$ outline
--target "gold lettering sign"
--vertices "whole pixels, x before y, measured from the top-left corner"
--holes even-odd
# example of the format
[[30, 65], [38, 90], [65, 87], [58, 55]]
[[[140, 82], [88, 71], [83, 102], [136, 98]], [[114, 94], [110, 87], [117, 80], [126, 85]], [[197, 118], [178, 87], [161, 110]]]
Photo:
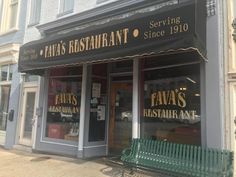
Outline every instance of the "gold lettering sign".
[[79, 108], [77, 107], [72, 107], [58, 106], [51, 106], [48, 108], [48, 112], [54, 112], [61, 113], [70, 114], [74, 113], [75, 115], [75, 113], [79, 113]]
[[45, 46], [44, 53], [44, 57], [47, 58], [53, 57], [60, 56], [65, 54], [66, 50], [65, 45], [66, 47], [66, 43], [62, 41], [59, 41], [61, 42], [50, 45]]
[[[61, 41], [60, 42], [48, 45], [45, 46], [43, 51], [40, 52], [41, 56], [44, 52], [44, 58], [51, 58], [65, 55], [66, 53], [71, 54], [75, 54], [87, 51], [89, 51], [97, 49], [111, 47], [124, 45], [128, 43], [128, 36], [129, 30], [128, 28], [124, 28], [119, 30], [108, 32], [110, 33], [104, 33], [93, 35], [82, 37], [78, 39], [74, 39], [69, 41], [68, 43], [68, 47], [66, 47], [67, 45], [65, 42]], [[68, 51], [65, 50], [68, 48]]]
[[[86, 35], [76, 38], [76, 36], [72, 39], [63, 39], [67, 42], [62, 41], [64, 40], [47, 45], [40, 49], [40, 56], [46, 59], [54, 59], [52, 58], [68, 55], [77, 55], [84, 52], [89, 51], [105, 48], [109, 48], [117, 46], [123, 46], [129, 43], [132, 43], [133, 38], [139, 38], [139, 40], [144, 41], [151, 40], [164, 37], [172, 37], [177, 34], [182, 33], [189, 32], [190, 28], [188, 23], [183, 18], [179, 16], [173, 17], [166, 17], [158, 19], [153, 18], [153, 19], [148, 20], [144, 26], [135, 28], [134, 29], [130, 29], [126, 27], [115, 30], [110, 31], [96, 34]], [[131, 38], [128, 40], [128, 36]], [[129, 33], [133, 35], [128, 35]]]
[[188, 32], [189, 30], [189, 24], [183, 21], [182, 21], [181, 17], [177, 16], [178, 17], [167, 17], [163, 19], [153, 20], [152, 19], [149, 23], [149, 30], [144, 32], [144, 38], [145, 40], [150, 39], [158, 38], [166, 36], [171, 36], [180, 33]]
[[72, 93], [59, 93], [61, 94], [57, 94], [55, 97], [55, 105], [64, 104], [70, 104], [74, 106], [77, 106], [78, 104], [77, 100], [77, 96]]
[[194, 120], [196, 118], [197, 114], [196, 115], [196, 110], [177, 110], [161, 109], [144, 109], [143, 114], [144, 117], [155, 118], [173, 119], [183, 119]]
[[166, 105], [172, 105], [182, 107], [180, 108], [186, 107], [185, 93], [181, 92], [177, 89], [175, 90], [162, 91], [158, 91], [156, 92], [151, 94], [151, 106]]
[[55, 96], [54, 104], [53, 106], [49, 106], [48, 112], [59, 112], [69, 114], [75, 113], [79, 113], [78, 100], [77, 95], [76, 95], [72, 93], [60, 93], [56, 95]]
[[[152, 107], [143, 110], [143, 116], [147, 118], [153, 118], [172, 119], [187, 120], [191, 121], [195, 121], [197, 117], [197, 111], [195, 110], [188, 110], [184, 109], [187, 105], [186, 98], [186, 94], [178, 89], [174, 89], [176, 90], [167, 90], [157, 91], [151, 94], [150, 97], [150, 106]], [[176, 109], [163, 109], [163, 106], [170, 106], [178, 108]], [[160, 107], [161, 105], [161, 108], [157, 108]]]

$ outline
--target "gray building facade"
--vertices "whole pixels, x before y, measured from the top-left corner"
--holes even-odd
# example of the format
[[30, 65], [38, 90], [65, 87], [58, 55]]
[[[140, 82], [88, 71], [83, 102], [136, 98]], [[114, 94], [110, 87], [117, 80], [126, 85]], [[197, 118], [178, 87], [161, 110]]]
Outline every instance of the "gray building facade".
[[[167, 1], [162, 0], [150, 2], [145, 0], [93, 1], [86, 2], [78, 0], [63, 1], [57, 2], [44, 0], [40, 1], [31, 1], [19, 3], [28, 10], [22, 17], [22, 35], [19, 41], [13, 41], [20, 44], [23, 40], [25, 45], [21, 48], [19, 68], [23, 75], [17, 74], [17, 68], [13, 66], [13, 76], [8, 112], [14, 109], [14, 117], [13, 121], [8, 120], [5, 147], [10, 148], [17, 144], [26, 146], [34, 150], [75, 156], [81, 158], [86, 157], [119, 154], [123, 148], [128, 146], [132, 138], [139, 138], [164, 139], [174, 142], [191, 144], [217, 148], [227, 148], [225, 134], [226, 130], [224, 98], [224, 70], [223, 66], [224, 56], [222, 48], [222, 34], [223, 29], [222, 20], [223, 13], [222, 2], [207, 1], [203, 5], [200, 3], [203, 13], [196, 18], [205, 19], [201, 22], [187, 23], [192, 13], [188, 11], [186, 7], [194, 7], [196, 11], [200, 1], [171, 0]], [[45, 56], [47, 64], [40, 62], [36, 66], [26, 60], [39, 59]], [[127, 44], [130, 38], [137, 39], [142, 35], [145, 40]], [[203, 39], [200, 43], [198, 37], [205, 35], [206, 46]], [[193, 31], [200, 35], [193, 39], [191, 35]], [[166, 35], [167, 28], [171, 30], [172, 37]], [[38, 47], [43, 46], [37, 55], [33, 52], [38, 51]], [[87, 48], [86, 55], [81, 52]], [[36, 11], [34, 7], [42, 7]], [[148, 30], [144, 29], [147, 22]], [[32, 46], [34, 50], [27, 50]], [[98, 45], [104, 46], [101, 50]], [[179, 15], [178, 9], [182, 9]], [[104, 41], [99, 44], [99, 40]], [[67, 51], [68, 55], [63, 53]], [[173, 13], [174, 9], [177, 14]]]
[[[18, 112], [20, 89], [20, 73], [18, 73], [18, 63], [19, 50], [20, 46], [23, 42], [25, 28], [26, 10], [27, 1], [21, 0], [23, 1], [16, 1], [12, 2], [8, 1], [0, 1], [0, 54], [1, 76], [1, 100], [0, 98], [1, 106], [1, 123], [0, 144], [7, 148], [11, 148], [13, 144], [15, 144], [16, 127], [18, 118]], [[9, 119], [9, 114], [10, 110], [14, 111], [12, 119]]]

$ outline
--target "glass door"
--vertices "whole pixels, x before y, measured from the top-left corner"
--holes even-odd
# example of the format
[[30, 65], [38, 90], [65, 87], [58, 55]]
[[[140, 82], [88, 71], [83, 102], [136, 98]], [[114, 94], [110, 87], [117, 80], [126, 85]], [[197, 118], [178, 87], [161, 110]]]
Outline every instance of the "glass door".
[[25, 88], [23, 94], [23, 102], [21, 114], [21, 121], [20, 136], [19, 143], [25, 145], [31, 146], [32, 144], [32, 134], [36, 117], [35, 114], [35, 108], [36, 88]]
[[0, 103], [0, 130], [4, 131], [6, 130], [7, 120], [7, 116], [9, 101], [10, 90], [10, 86], [8, 85], [4, 85], [0, 87], [1, 88], [0, 91], [0, 97], [1, 95], [0, 100], [1, 100]]
[[9, 103], [10, 89], [10, 85], [3, 85], [1, 86], [0, 87], [0, 143], [2, 146], [5, 142], [6, 131], [7, 123], [7, 115]]
[[123, 149], [129, 146], [130, 143], [132, 139], [132, 83], [112, 83], [111, 87], [110, 108], [109, 130], [109, 154], [112, 155], [120, 155]]

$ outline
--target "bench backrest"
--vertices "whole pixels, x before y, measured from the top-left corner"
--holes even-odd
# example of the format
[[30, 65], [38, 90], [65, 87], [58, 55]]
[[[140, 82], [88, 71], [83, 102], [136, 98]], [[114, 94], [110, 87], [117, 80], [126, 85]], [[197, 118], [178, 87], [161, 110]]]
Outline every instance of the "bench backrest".
[[221, 172], [227, 176], [231, 176], [233, 172], [233, 153], [227, 150], [222, 150], [210, 148], [203, 148], [199, 146], [196, 146], [184, 144], [178, 144], [165, 141], [144, 139], [133, 139], [131, 146], [131, 151], [130, 156], [136, 164], [148, 164], [148, 166], [153, 167], [158, 164], [158, 160], [171, 161], [175, 161], [177, 165], [175, 166], [181, 165], [182, 168], [187, 169], [193, 169], [198, 170], [204, 172], [208, 174]]

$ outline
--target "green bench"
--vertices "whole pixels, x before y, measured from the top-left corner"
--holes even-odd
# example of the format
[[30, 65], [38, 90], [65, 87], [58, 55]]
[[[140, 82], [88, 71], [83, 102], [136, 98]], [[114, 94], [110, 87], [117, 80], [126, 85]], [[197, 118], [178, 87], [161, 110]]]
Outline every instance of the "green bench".
[[121, 158], [125, 167], [131, 168], [139, 168], [150, 169], [156, 171], [163, 172], [172, 176], [176, 176], [209, 177], [233, 177], [233, 152], [226, 150], [221, 150], [209, 148], [202, 148], [202, 147], [184, 144], [178, 144], [165, 141], [157, 140], [137, 139], [133, 139], [130, 148], [123, 150]]

